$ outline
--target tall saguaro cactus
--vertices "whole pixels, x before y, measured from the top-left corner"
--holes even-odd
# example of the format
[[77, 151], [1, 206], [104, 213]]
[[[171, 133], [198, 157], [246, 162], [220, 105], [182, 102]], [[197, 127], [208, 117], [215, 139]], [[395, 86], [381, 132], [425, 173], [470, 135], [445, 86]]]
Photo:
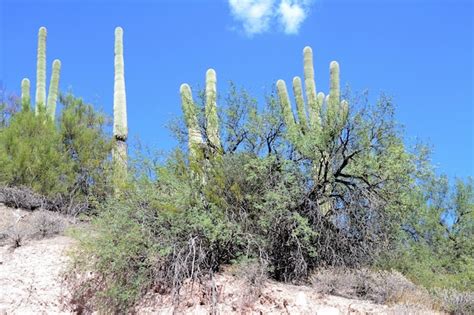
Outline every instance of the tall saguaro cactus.
[[312, 161], [313, 177], [315, 183], [323, 185], [322, 191], [326, 194], [319, 202], [322, 212], [327, 213], [331, 206], [329, 200], [333, 185], [330, 172], [331, 164], [328, 144], [338, 137], [348, 118], [348, 104], [346, 100], [340, 101], [340, 94], [339, 64], [335, 61], [330, 63], [330, 90], [327, 96], [320, 92], [316, 93], [316, 84], [314, 79], [313, 58], [312, 49], [306, 46], [303, 51], [304, 63], [304, 71], [307, 106], [304, 101], [301, 79], [297, 76], [293, 80], [293, 90], [296, 102], [298, 120], [295, 119], [284, 80], [277, 80], [277, 90], [281, 104], [284, 121], [287, 128], [288, 139], [292, 142], [299, 154]]
[[[58, 97], [60, 70], [61, 66], [61, 62], [57, 59], [53, 61], [49, 90], [48, 94], [46, 99], [46, 43], [47, 31], [45, 27], [40, 27], [38, 34], [37, 59], [36, 85], [35, 102], [35, 112], [37, 116], [44, 109], [54, 122], [57, 101]], [[23, 110], [29, 110], [30, 106], [30, 79], [24, 78], [21, 83], [22, 95], [22, 106]]]
[[35, 111], [37, 115], [40, 111], [40, 107], [46, 106], [46, 43], [47, 31], [45, 27], [40, 27], [38, 34], [37, 60], [36, 88], [35, 105]]
[[114, 167], [114, 175], [116, 182], [116, 192], [119, 188], [118, 187], [123, 184], [127, 173], [127, 146], [126, 142], [128, 137], [127, 118], [126, 97], [124, 71], [123, 42], [123, 29], [120, 27], [116, 27], [115, 32], [115, 43], [114, 52], [115, 56], [114, 63], [114, 115], [113, 134], [115, 142], [115, 146], [113, 151]]
[[201, 133], [198, 121], [198, 109], [192, 98], [192, 91], [188, 84], [182, 84], [180, 88], [182, 107], [186, 124], [188, 131], [188, 143], [190, 158], [191, 160], [196, 161], [203, 156], [204, 149], [208, 148], [215, 153], [220, 153], [222, 149], [219, 134], [219, 129], [217, 107], [217, 102], [216, 73], [214, 69], [209, 69], [206, 73], [206, 87], [205, 91], [206, 101], [205, 107], [206, 127], [207, 142], [204, 142], [203, 136]]

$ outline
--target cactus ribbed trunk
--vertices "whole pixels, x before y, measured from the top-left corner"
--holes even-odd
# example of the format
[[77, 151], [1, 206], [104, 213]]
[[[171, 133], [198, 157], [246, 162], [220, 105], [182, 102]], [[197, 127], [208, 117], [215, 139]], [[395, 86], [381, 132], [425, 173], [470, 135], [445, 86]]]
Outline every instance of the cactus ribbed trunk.
[[180, 88], [181, 101], [186, 125], [188, 130], [188, 143], [190, 158], [195, 159], [202, 155], [201, 151], [203, 144], [203, 139], [200, 130], [198, 122], [197, 114], [197, 110], [196, 106], [193, 101], [191, 87], [187, 84], [182, 84]]
[[282, 108], [283, 117], [289, 133], [291, 134], [289, 135], [294, 135], [296, 131], [296, 125], [293, 113], [291, 107], [291, 105], [287, 90], [286, 83], [282, 80], [278, 80], [277, 83], [277, 89], [279, 97], [279, 98]]
[[340, 100], [340, 89], [339, 68], [339, 64], [335, 61], [330, 62], [330, 89], [328, 101], [328, 112], [327, 114], [329, 123], [333, 125], [337, 125], [340, 117], [338, 117], [339, 112]]
[[115, 187], [115, 193], [119, 192], [121, 187], [125, 182], [127, 174], [127, 146], [126, 141], [128, 136], [127, 119], [126, 97], [124, 73], [123, 42], [123, 31], [121, 27], [117, 27], [115, 30], [115, 46], [114, 51], [115, 55], [114, 66], [114, 115], [113, 134], [115, 143], [113, 152]]
[[304, 69], [305, 86], [306, 92], [308, 105], [308, 109], [310, 125], [314, 128], [319, 129], [321, 124], [320, 112], [321, 110], [321, 104], [318, 103], [316, 89], [316, 84], [314, 76], [313, 53], [311, 47], [307, 46], [303, 49]]
[[39, 30], [38, 35], [37, 61], [36, 89], [35, 104], [35, 111], [38, 115], [41, 106], [43, 109], [46, 105], [46, 43], [47, 31], [45, 27], [41, 27]]
[[217, 100], [216, 76], [216, 72], [212, 69], [209, 69], [206, 73], [206, 88], [205, 92], [206, 96], [206, 101], [205, 112], [207, 124], [207, 134], [210, 142], [216, 149], [220, 151], [220, 142], [218, 125]]
[[53, 122], [55, 118], [57, 100], [58, 96], [59, 82], [61, 64], [60, 60], [57, 59], [53, 61], [52, 72], [49, 89], [47, 103], [47, 113], [51, 118]]
[[30, 83], [29, 79], [25, 78], [24, 78], [21, 83], [21, 98], [22, 110], [25, 111], [29, 111], [30, 109]]

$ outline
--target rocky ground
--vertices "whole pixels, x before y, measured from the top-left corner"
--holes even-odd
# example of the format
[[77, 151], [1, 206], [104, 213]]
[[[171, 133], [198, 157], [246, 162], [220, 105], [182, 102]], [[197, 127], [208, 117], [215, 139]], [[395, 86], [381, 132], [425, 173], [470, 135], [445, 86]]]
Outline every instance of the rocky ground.
[[[67, 251], [74, 247], [75, 242], [61, 232], [67, 224], [71, 224], [72, 220], [52, 214], [43, 213], [39, 215], [34, 212], [8, 208], [0, 203], [0, 314], [70, 314], [73, 308], [62, 280], [62, 274], [68, 265]], [[257, 288], [245, 284], [243, 280], [229, 271], [215, 276], [212, 282], [184, 286], [177, 307], [171, 296], [157, 293], [149, 293], [134, 310], [140, 314], [315, 314], [433, 314], [433, 311], [419, 311], [402, 305], [390, 306], [375, 304], [371, 302], [321, 294], [311, 287], [290, 285], [269, 281]], [[45, 226], [54, 232], [43, 236]]]

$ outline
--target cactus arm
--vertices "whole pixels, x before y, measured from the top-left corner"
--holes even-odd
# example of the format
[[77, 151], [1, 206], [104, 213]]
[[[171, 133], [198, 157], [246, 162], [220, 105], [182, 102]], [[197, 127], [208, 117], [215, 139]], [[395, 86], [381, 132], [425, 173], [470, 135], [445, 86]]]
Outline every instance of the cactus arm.
[[188, 84], [182, 84], [180, 88], [181, 101], [186, 125], [188, 129], [188, 143], [190, 152], [190, 156], [195, 157], [199, 156], [199, 151], [200, 147], [203, 143], [203, 139], [199, 127], [197, 115], [197, 109], [193, 101], [191, 89]]
[[35, 102], [36, 103], [35, 110], [36, 114], [38, 114], [40, 110], [40, 106], [43, 107], [46, 105], [46, 43], [47, 31], [45, 27], [40, 27], [38, 34], [37, 61], [36, 91]]
[[218, 124], [218, 117], [216, 101], [217, 96], [216, 81], [216, 73], [214, 69], [209, 69], [206, 73], [206, 87], [205, 92], [206, 98], [205, 113], [207, 124], [207, 133], [209, 141], [220, 151], [220, 144]]
[[24, 78], [21, 83], [21, 98], [22, 110], [25, 111], [29, 111], [30, 109], [30, 81], [28, 78]]
[[296, 126], [294, 117], [293, 113], [291, 109], [291, 106], [285, 82], [282, 80], [278, 80], [277, 83], [277, 89], [279, 97], [286, 126], [287, 126], [288, 130], [291, 134], [295, 133], [296, 129]]
[[346, 100], [342, 100], [340, 106], [340, 113], [341, 121], [340, 119], [341, 128], [343, 127], [347, 120], [349, 115], [349, 105], [347, 101]]
[[337, 115], [338, 108], [340, 103], [340, 92], [339, 69], [339, 64], [335, 61], [330, 62], [330, 90], [329, 94], [328, 113], [331, 118], [329, 119], [337, 119], [336, 115]]
[[302, 130], [306, 130], [308, 127], [306, 119], [306, 112], [303, 95], [301, 78], [297, 77], [293, 77], [293, 91], [295, 96], [296, 102], [297, 111], [299, 123], [301, 127]]
[[59, 83], [61, 64], [60, 60], [57, 59], [53, 61], [52, 72], [47, 102], [47, 112], [50, 117], [54, 121], [55, 117], [56, 107], [58, 95]]
[[115, 138], [126, 142], [128, 136], [127, 119], [126, 97], [124, 73], [123, 43], [123, 31], [121, 27], [117, 27], [115, 30], [115, 60], [114, 65], [115, 69], [114, 90], [114, 122], [113, 131]]
[[317, 128], [321, 125], [320, 111], [320, 107], [318, 107], [316, 89], [316, 85], [314, 77], [313, 54], [312, 50], [308, 45], [303, 49], [304, 63], [304, 72], [305, 86], [307, 98], [310, 123], [313, 127]]

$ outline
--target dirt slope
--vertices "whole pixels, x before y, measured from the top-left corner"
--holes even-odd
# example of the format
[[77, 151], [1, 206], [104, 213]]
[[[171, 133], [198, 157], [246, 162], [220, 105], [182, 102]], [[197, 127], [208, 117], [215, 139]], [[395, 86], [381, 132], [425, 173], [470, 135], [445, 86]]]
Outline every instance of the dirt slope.
[[[136, 308], [138, 314], [210, 314], [211, 310], [218, 314], [351, 314], [433, 314], [433, 312], [414, 311], [402, 306], [392, 306], [378, 305], [371, 302], [319, 294], [311, 287], [297, 286], [268, 281], [257, 293], [240, 279], [229, 272], [215, 276], [212, 283], [204, 283], [200, 285], [188, 285], [183, 288], [178, 308], [174, 306], [171, 296], [154, 293], [148, 294]], [[68, 261], [67, 250], [74, 246], [74, 241], [68, 237], [59, 235], [39, 240], [26, 238], [19, 247], [13, 249], [6, 236], [14, 224], [20, 229], [31, 229], [27, 220], [35, 214], [31, 212], [8, 208], [0, 204], [0, 254], [0, 315], [7, 314], [71, 314], [73, 306], [69, 304], [67, 293], [62, 284], [61, 274], [67, 267]], [[214, 288], [212, 292], [208, 288]]]

